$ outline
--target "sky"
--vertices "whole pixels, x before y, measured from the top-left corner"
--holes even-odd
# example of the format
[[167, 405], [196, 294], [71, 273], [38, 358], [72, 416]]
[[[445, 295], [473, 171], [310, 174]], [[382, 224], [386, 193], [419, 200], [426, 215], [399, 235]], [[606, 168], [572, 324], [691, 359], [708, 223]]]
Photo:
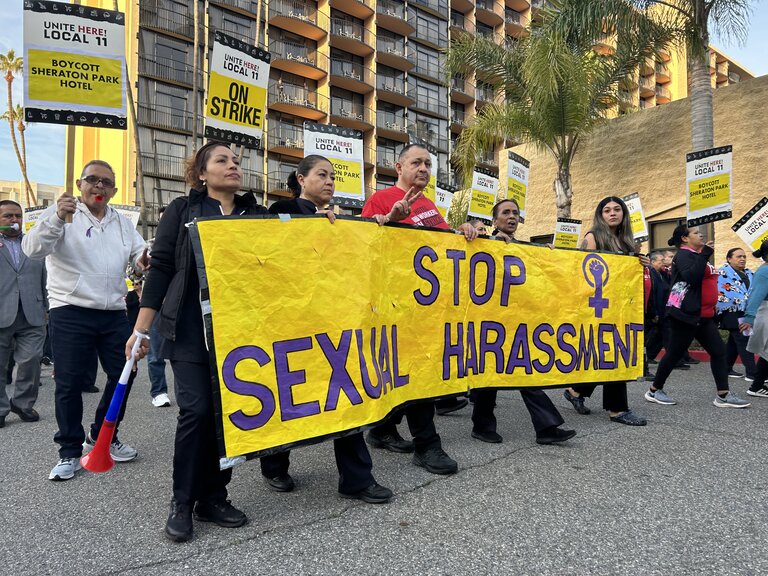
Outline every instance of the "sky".
[[[50, 124], [31, 124], [25, 132], [27, 149], [28, 175], [30, 180], [53, 185], [62, 185], [64, 177], [64, 127]], [[768, 74], [768, 0], [758, 0], [753, 3], [754, 7], [747, 39], [744, 45], [740, 46], [714, 36], [711, 42], [730, 57], [757, 76]], [[3, 25], [0, 29], [0, 53], [6, 54], [9, 49], [15, 49], [17, 56], [23, 56], [22, 23], [22, 0], [3, 0], [0, 9], [0, 21]], [[0, 180], [21, 180], [21, 172], [11, 143], [9, 125], [3, 121], [0, 125]], [[22, 87], [23, 77], [13, 82], [13, 103], [22, 103]], [[6, 98], [2, 97], [0, 109], [4, 112]], [[3, 87], [3, 96], [7, 88]]]

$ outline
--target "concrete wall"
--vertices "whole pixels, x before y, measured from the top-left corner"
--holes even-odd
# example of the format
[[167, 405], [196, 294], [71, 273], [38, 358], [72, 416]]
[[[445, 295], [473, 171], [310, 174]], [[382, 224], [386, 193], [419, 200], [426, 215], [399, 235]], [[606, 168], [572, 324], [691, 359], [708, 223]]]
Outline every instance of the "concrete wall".
[[[572, 167], [573, 191], [572, 217], [584, 220], [584, 232], [589, 228], [596, 205], [601, 198], [610, 195], [623, 196], [633, 192], [639, 192], [648, 223], [686, 216], [685, 184], [685, 154], [691, 150], [690, 102], [686, 99], [609, 120], [580, 145]], [[715, 222], [715, 254], [717, 266], [725, 261], [725, 252], [732, 247], [747, 247], [730, 226], [762, 197], [768, 195], [765, 174], [768, 163], [768, 76], [763, 76], [714, 91], [715, 145], [733, 144], [733, 219]], [[537, 152], [532, 146], [523, 145], [512, 149], [531, 161], [526, 224], [522, 225], [517, 237], [524, 238], [553, 233], [556, 213], [552, 183], [556, 172], [554, 160], [547, 153]], [[652, 239], [655, 246], [665, 245], [668, 237]], [[750, 256], [749, 266], [754, 270], [760, 263]], [[506, 162], [502, 161], [501, 174], [506, 174]]]

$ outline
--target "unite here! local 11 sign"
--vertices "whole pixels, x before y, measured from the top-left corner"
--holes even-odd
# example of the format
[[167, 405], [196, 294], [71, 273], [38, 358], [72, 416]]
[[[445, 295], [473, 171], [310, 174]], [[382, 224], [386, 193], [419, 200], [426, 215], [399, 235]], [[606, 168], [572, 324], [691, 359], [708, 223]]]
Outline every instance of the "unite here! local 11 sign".
[[732, 145], [720, 147], [686, 154], [687, 209], [687, 220], [688, 226], [697, 226], [701, 224], [732, 218]]

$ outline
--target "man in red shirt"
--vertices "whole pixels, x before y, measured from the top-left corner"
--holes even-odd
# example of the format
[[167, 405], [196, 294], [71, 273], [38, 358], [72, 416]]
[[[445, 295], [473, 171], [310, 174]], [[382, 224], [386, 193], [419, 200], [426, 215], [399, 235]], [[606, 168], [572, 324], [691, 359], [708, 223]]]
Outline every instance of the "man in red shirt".
[[[401, 151], [396, 166], [398, 177], [396, 185], [379, 191], [369, 198], [362, 211], [362, 216], [375, 219], [381, 225], [391, 221], [442, 229], [450, 228], [432, 201], [423, 196], [423, 190], [428, 184], [432, 167], [429, 151], [419, 144], [409, 144]], [[414, 451], [413, 463], [435, 474], [453, 474], [459, 469], [457, 463], [446, 454], [441, 445], [441, 441], [434, 424], [434, 402], [412, 405], [370, 431], [367, 438], [369, 444], [374, 447], [405, 453]], [[414, 442], [405, 441], [397, 431], [397, 425], [401, 420], [404, 411]], [[467, 222], [458, 228], [468, 241], [474, 240], [478, 234], [476, 229]]]

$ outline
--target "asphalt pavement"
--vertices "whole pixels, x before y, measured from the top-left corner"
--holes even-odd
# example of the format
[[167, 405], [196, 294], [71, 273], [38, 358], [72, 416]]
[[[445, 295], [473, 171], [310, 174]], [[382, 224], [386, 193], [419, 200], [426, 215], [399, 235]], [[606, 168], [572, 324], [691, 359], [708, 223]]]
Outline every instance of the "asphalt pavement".
[[[232, 502], [247, 513], [250, 523], [234, 530], [196, 522], [194, 539], [186, 544], [173, 544], [162, 535], [171, 491], [171, 464], [176, 408], [152, 408], [145, 371], [135, 380], [120, 438], [138, 449], [140, 458], [99, 476], [82, 470], [72, 481], [51, 483], [46, 477], [57, 459], [51, 368], [45, 368], [37, 407], [42, 421], [26, 424], [10, 413], [0, 434], [0, 575], [208, 575], [212, 574], [267, 575], [302, 574], [409, 575], [490, 574], [573, 575], [768, 574], [768, 500], [764, 486], [768, 473], [766, 454], [768, 399], [752, 398], [753, 406], [743, 411], [712, 406], [715, 391], [708, 364], [701, 364], [686, 372], [676, 371], [664, 389], [680, 403], [668, 408], [644, 401], [645, 383], [630, 383], [630, 406], [649, 419], [648, 427], [634, 428], [613, 423], [600, 409], [600, 389], [589, 402], [594, 414], [578, 416], [557, 389], [548, 392], [577, 436], [562, 446], [537, 446], [530, 420], [518, 392], [502, 391], [496, 411], [504, 443], [492, 445], [471, 438], [470, 408], [436, 419], [446, 451], [459, 461], [460, 471], [451, 477], [434, 476], [411, 464], [410, 456], [372, 450], [376, 479], [396, 492], [390, 504], [376, 506], [337, 497], [338, 476], [330, 442], [293, 451], [291, 470], [298, 488], [288, 495], [270, 492], [262, 480], [257, 461], [236, 467], [230, 489]], [[86, 394], [85, 420], [92, 418], [99, 395]], [[744, 396], [748, 383], [732, 378], [732, 389]]]

